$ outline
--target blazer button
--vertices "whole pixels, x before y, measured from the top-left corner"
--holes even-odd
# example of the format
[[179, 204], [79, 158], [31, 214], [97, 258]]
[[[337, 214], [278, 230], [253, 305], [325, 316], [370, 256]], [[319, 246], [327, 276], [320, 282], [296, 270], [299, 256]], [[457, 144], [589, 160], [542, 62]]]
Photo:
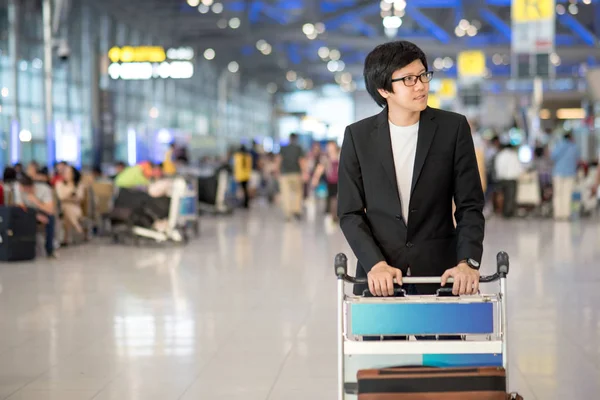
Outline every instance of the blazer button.
[[406, 245], [407, 248], [412, 248], [414, 246], [412, 242], [407, 242]]
[[410, 213], [414, 213], [417, 212], [417, 209], [412, 209], [411, 208]]
[[398, 220], [401, 220], [402, 218], [403, 217], [399, 214], [394, 217]]

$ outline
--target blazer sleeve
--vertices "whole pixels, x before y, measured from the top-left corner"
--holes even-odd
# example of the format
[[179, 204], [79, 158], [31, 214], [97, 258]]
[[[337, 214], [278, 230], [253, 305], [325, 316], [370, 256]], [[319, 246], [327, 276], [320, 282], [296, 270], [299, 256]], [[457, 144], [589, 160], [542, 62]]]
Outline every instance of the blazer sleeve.
[[367, 273], [378, 263], [385, 259], [373, 236], [365, 215], [365, 195], [360, 164], [356, 152], [352, 135], [349, 126], [346, 130], [341, 150], [338, 177], [338, 214], [342, 231], [359, 262]]
[[483, 215], [483, 211], [485, 200], [477, 164], [477, 160], [469, 125], [464, 115], [459, 125], [455, 147], [454, 174], [454, 199], [456, 206], [455, 217], [457, 224], [457, 262], [470, 258], [480, 262], [482, 257], [485, 225], [485, 219]]

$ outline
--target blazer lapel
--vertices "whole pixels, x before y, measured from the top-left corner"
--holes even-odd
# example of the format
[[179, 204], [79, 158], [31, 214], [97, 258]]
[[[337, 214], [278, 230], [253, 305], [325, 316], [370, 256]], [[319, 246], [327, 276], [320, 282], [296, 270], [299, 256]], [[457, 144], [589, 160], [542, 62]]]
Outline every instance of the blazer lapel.
[[411, 189], [411, 196], [419, 179], [419, 178], [437, 129], [438, 125], [434, 120], [433, 114], [428, 107], [428, 108], [421, 113], [418, 135], [417, 144]]
[[376, 140], [376, 156], [380, 158], [385, 173], [396, 194], [396, 200], [397, 198], [399, 209], [400, 207], [400, 199], [393, 155], [390, 132], [388, 118], [388, 109], [386, 106], [378, 116], [377, 121], [377, 127], [375, 132]]

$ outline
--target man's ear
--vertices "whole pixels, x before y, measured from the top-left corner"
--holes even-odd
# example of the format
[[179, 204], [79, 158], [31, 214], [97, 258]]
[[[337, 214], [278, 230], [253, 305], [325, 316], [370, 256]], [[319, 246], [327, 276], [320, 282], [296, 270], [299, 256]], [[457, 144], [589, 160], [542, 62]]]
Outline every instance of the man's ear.
[[385, 99], [386, 99], [390, 96], [389, 92], [383, 89], [378, 89], [379, 94]]

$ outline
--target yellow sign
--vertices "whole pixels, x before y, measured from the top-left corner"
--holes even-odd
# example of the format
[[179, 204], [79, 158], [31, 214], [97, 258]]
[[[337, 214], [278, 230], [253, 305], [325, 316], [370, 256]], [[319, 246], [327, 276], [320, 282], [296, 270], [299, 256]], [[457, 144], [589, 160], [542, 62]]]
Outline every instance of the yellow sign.
[[472, 51], [467, 51], [459, 53], [457, 61], [458, 75], [462, 77], [481, 77], [485, 75], [486, 69], [486, 65], [485, 56], [483, 52], [474, 50]]
[[512, 0], [512, 20], [516, 22], [533, 22], [552, 18], [555, 12], [555, 0]]
[[440, 103], [440, 99], [438, 96], [431, 94], [429, 94], [428, 99], [428, 106], [432, 108], [440, 108], [441, 102]]
[[127, 46], [123, 47], [114, 47], [109, 50], [108, 55], [109, 59], [114, 63], [121, 62], [125, 63], [136, 62], [162, 62], [166, 60], [166, 56], [164, 48], [157, 46], [140, 46], [138, 47]]
[[441, 82], [440, 88], [438, 92], [439, 96], [447, 98], [454, 98], [456, 95], [456, 84], [454, 80], [452, 79], [442, 79]]

